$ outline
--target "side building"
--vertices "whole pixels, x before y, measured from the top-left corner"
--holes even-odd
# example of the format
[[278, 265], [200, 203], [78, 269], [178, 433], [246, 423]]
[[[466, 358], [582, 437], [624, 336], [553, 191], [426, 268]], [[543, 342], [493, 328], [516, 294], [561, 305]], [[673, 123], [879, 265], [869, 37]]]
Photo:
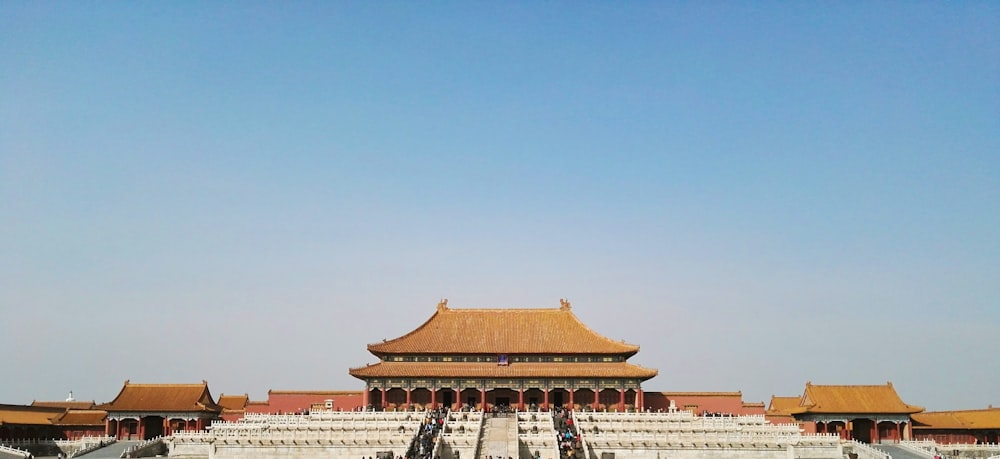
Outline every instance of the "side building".
[[911, 415], [922, 412], [922, 407], [907, 404], [900, 398], [891, 382], [884, 385], [817, 385], [807, 382], [804, 392], [795, 402], [790, 397], [772, 397], [771, 406], [766, 416], [773, 421], [787, 421], [789, 416], [809, 433], [834, 433], [844, 440], [856, 440], [867, 443], [877, 443], [884, 440], [909, 440], [913, 438], [913, 425]]
[[163, 435], [170, 435], [175, 432], [194, 430], [203, 430], [215, 420], [221, 419], [223, 407], [216, 404], [205, 381], [199, 384], [136, 384], [126, 380], [119, 394], [111, 402], [94, 407], [107, 412], [106, 429], [107, 434], [122, 439], [148, 439]]
[[657, 375], [657, 370], [641, 367], [627, 361], [639, 351], [639, 346], [607, 338], [587, 327], [572, 313], [570, 303], [563, 299], [558, 309], [450, 309], [445, 300], [438, 304], [436, 313], [422, 325], [402, 337], [369, 345], [368, 350], [379, 359], [377, 363], [349, 370], [350, 375], [365, 381], [362, 404], [371, 409], [416, 409], [444, 407], [458, 409], [464, 406], [487, 410], [513, 408], [522, 410], [532, 407], [547, 409], [558, 407], [595, 410], [624, 411], [644, 406], [641, 383]]
[[990, 406], [986, 409], [926, 412], [913, 415], [913, 427], [915, 440], [931, 440], [943, 444], [965, 443], [974, 444], [997, 444], [1000, 440], [1000, 409]]

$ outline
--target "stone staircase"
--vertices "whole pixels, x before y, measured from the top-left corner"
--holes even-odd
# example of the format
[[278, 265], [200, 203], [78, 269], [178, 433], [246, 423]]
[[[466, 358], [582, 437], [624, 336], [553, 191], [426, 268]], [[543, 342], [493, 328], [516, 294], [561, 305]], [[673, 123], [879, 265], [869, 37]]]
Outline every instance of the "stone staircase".
[[517, 426], [516, 418], [504, 417], [488, 417], [485, 421], [483, 433], [480, 441], [478, 459], [519, 459], [519, 450]]
[[[558, 416], [554, 416], [553, 420], [555, 428], [557, 432], [562, 432], [568, 429], [573, 436], [573, 438], [578, 438], [579, 434], [576, 423], [571, 421], [572, 417], [571, 411], [564, 412], [562, 417]], [[584, 453], [581, 447], [574, 445], [572, 452], [572, 458], [576, 459], [585, 458]], [[568, 459], [571, 455], [567, 452], [563, 452], [560, 448], [561, 455], [560, 453], [561, 459]], [[558, 440], [562, 443], [562, 437]]]
[[[872, 444], [871, 446], [876, 449], [883, 452], [892, 459], [927, 459], [928, 456], [919, 454], [910, 450], [894, 444], [882, 443], [880, 444]], [[931, 453], [930, 456], [934, 456]]]
[[120, 441], [104, 447], [76, 457], [80, 457], [90, 459], [103, 459], [120, 458], [126, 449], [138, 445], [140, 441]]

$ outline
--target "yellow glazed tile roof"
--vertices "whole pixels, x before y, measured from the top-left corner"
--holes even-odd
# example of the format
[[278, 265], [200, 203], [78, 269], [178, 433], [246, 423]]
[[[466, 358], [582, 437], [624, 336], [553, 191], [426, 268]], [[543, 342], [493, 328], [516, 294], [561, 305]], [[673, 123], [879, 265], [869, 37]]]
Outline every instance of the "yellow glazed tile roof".
[[769, 407], [765, 413], [772, 416], [786, 415], [784, 416], [790, 415], [791, 411], [799, 406], [799, 402], [801, 401], [801, 397], [793, 396], [786, 397], [772, 396]]
[[894, 389], [891, 382], [884, 385], [815, 385], [807, 383], [805, 391], [800, 401], [799, 406], [790, 410], [791, 414], [822, 413], [878, 413], [911, 414], [923, 411], [922, 407], [910, 405], [903, 402]]
[[105, 404], [96, 406], [95, 409], [110, 411], [132, 411], [199, 412], [221, 412], [222, 408], [215, 403], [210, 394], [206, 382], [199, 384], [134, 384], [126, 381], [121, 391], [113, 401]]
[[50, 407], [40, 407], [20, 405], [0, 405], [0, 425], [10, 424], [19, 425], [51, 425], [54, 419], [60, 416], [64, 411], [63, 409]]
[[1000, 429], [1000, 408], [989, 408], [987, 409], [921, 413], [912, 415], [914, 422], [913, 428], [918, 430], [925, 429], [970, 429]]
[[397, 354], [617, 354], [632, 355], [639, 351], [638, 346], [610, 339], [588, 328], [572, 313], [568, 302], [562, 299], [562, 307], [551, 309], [452, 309], [447, 307], [446, 300], [440, 303], [434, 315], [418, 328], [401, 337], [368, 346], [369, 351], [376, 355]]
[[70, 409], [52, 422], [57, 425], [74, 426], [104, 426], [107, 415], [106, 411], [96, 410], [82, 410]]
[[385, 377], [466, 378], [543, 378], [547, 377], [560, 378], [614, 378], [619, 377], [649, 379], [656, 375], [658, 371], [623, 362], [601, 363], [515, 363], [505, 366], [501, 366], [494, 363], [442, 363], [404, 362], [382, 362], [368, 366], [350, 369], [350, 374], [359, 378]]
[[250, 400], [247, 394], [237, 395], [230, 395], [220, 394], [217, 404], [224, 409], [231, 410], [244, 410]]
[[31, 406], [42, 407], [54, 407], [66, 409], [87, 410], [95, 406], [95, 401], [73, 401], [33, 401]]

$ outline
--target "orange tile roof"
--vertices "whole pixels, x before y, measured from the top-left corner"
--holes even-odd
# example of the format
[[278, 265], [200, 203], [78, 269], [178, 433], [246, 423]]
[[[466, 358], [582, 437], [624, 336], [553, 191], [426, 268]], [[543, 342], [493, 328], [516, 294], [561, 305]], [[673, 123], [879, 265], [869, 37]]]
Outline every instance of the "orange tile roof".
[[395, 354], [618, 354], [633, 355], [640, 350], [638, 346], [610, 339], [597, 333], [586, 326], [572, 313], [568, 302], [563, 299], [563, 306], [556, 309], [449, 309], [444, 300], [440, 303], [434, 315], [418, 328], [401, 337], [368, 346], [369, 351], [376, 355]]
[[784, 397], [772, 396], [769, 406], [766, 412], [766, 414], [773, 416], [786, 416], [790, 415], [791, 411], [799, 406], [799, 402], [801, 401], [801, 397], [793, 396]]
[[54, 419], [61, 415], [65, 410], [60, 408], [28, 406], [24, 405], [0, 405], [0, 425], [8, 424], [25, 425], [51, 425]]
[[494, 363], [463, 363], [382, 362], [368, 366], [350, 369], [350, 374], [359, 378], [384, 377], [471, 378], [543, 378], [547, 377], [610, 378], [622, 377], [648, 379], [656, 376], [658, 371], [623, 362], [599, 363], [515, 363], [505, 366], [501, 366]]
[[100, 410], [74, 410], [72, 409], [67, 411], [62, 415], [53, 421], [54, 424], [59, 425], [84, 426], [91, 426], [104, 425], [107, 417], [107, 412]]
[[918, 406], [908, 405], [901, 400], [890, 382], [885, 385], [814, 385], [807, 382], [805, 391], [800, 401], [799, 406], [790, 410], [791, 414], [826, 413], [880, 413], [909, 414], [921, 412], [923, 408]]
[[230, 395], [220, 394], [217, 404], [227, 410], [244, 410], [249, 401], [248, 394], [238, 395]]
[[33, 401], [31, 406], [52, 407], [56, 407], [66, 409], [74, 409], [85, 410], [90, 409], [95, 406], [95, 401], [73, 401]]
[[1000, 408], [990, 408], [986, 409], [920, 413], [912, 415], [914, 422], [913, 428], [917, 430], [926, 429], [960, 429], [964, 430], [983, 429], [1000, 429]]
[[116, 398], [111, 402], [94, 407], [108, 411], [155, 411], [178, 412], [221, 412], [222, 408], [215, 403], [204, 380], [201, 384], [133, 384], [126, 380], [123, 388]]

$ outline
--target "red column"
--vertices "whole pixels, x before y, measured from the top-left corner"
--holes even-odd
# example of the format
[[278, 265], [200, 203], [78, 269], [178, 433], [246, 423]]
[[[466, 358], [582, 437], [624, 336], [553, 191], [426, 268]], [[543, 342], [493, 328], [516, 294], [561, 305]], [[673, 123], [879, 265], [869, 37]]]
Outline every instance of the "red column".
[[381, 403], [381, 407], [384, 411], [387, 407], [386, 398], [386, 388], [382, 387], [384, 388], [381, 388], [381, 400], [380, 405]]
[[138, 429], [137, 427], [138, 436], [139, 440], [143, 440], [145, 435], [144, 428], [144, 424], [142, 418], [140, 417], [138, 421]]
[[453, 403], [452, 409], [457, 411], [461, 406], [461, 390], [457, 388], [453, 389], [453, 390], [455, 394], [455, 399]]
[[111, 419], [107, 418], [105, 420], [105, 435], [107, 436], [111, 436], [110, 427], [110, 420]]
[[163, 420], [162, 431], [162, 435], [167, 436], [165, 435], [169, 435], [169, 424], [168, 420], [165, 416]]
[[600, 390], [599, 388], [594, 390], [593, 409], [596, 412], [599, 408], [599, 400]]
[[366, 387], [366, 388], [363, 394], [362, 408], [362, 412], [363, 411], [367, 410], [367, 408], [370, 402], [369, 403], [370, 393], [370, 388]]
[[524, 411], [524, 390], [522, 387], [520, 390], [519, 388], [518, 403], [518, 410], [520, 411]]
[[625, 401], [625, 389], [620, 389], [620, 393], [618, 411], [620, 412], [624, 411]]
[[872, 437], [872, 443], [875, 444], [879, 442], [879, 438], [878, 423], [877, 418], [872, 421], [873, 423], [871, 439]]
[[576, 392], [572, 389], [569, 389], [569, 409], [572, 410], [574, 409], [574, 392]]
[[481, 399], [482, 411], [485, 412], [487, 407], [486, 404], [486, 392], [485, 388], [481, 388], [480, 391]]
[[549, 391], [547, 388], [542, 391], [544, 391], [543, 404], [543, 409], [548, 411], [549, 407]]
[[411, 389], [407, 387], [406, 392], [406, 409], [409, 410], [411, 405]]
[[436, 407], [436, 389], [432, 387], [431, 390], [431, 409], [435, 409]]

